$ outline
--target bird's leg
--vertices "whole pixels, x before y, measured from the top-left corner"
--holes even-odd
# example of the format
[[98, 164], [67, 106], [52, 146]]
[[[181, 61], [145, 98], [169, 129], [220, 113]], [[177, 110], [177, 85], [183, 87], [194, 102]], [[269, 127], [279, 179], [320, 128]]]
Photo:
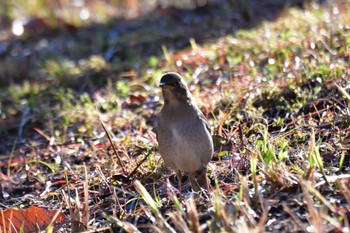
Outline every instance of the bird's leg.
[[192, 190], [196, 192], [200, 191], [200, 187], [197, 181], [195, 174], [191, 173], [192, 174], [188, 174], [188, 176], [191, 186]]
[[176, 169], [176, 173], [178, 181], [178, 184], [179, 192], [182, 193], [182, 174], [180, 170], [178, 169]]
[[208, 190], [209, 190], [209, 183], [207, 174], [207, 170], [206, 168], [202, 170], [198, 176], [197, 180], [198, 180], [200, 186], [205, 189]]
[[208, 190], [209, 190], [209, 184], [207, 176], [207, 169], [205, 168], [202, 169], [197, 171], [193, 173], [189, 174], [189, 177], [191, 185], [193, 191], [197, 192], [201, 190], [201, 188]]

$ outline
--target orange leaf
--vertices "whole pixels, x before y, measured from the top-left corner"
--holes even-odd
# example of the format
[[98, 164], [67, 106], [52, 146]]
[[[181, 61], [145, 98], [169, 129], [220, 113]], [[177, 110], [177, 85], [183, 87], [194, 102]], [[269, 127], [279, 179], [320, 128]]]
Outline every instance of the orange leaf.
[[146, 97], [142, 95], [139, 95], [129, 94], [129, 98], [131, 103], [137, 102], [142, 103], [146, 101]]
[[57, 211], [50, 211], [34, 206], [32, 206], [27, 209], [15, 209], [11, 208], [4, 211], [0, 211], [0, 232], [6, 233], [9, 232], [19, 232], [23, 224], [23, 233], [37, 232], [40, 230], [46, 229], [51, 223], [56, 224], [62, 224], [66, 217], [63, 213], [57, 213]]

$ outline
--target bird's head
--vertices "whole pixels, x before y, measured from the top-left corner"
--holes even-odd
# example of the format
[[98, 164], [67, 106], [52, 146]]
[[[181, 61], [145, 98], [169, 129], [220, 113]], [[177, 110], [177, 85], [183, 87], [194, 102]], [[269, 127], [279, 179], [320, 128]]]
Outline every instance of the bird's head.
[[188, 102], [188, 101], [191, 97], [191, 95], [187, 87], [185, 82], [181, 76], [177, 73], [173, 72], [169, 72], [162, 76], [162, 77], [160, 81], [160, 85], [159, 85], [162, 89], [164, 100], [167, 103], [176, 102], [174, 101], [181, 102]]

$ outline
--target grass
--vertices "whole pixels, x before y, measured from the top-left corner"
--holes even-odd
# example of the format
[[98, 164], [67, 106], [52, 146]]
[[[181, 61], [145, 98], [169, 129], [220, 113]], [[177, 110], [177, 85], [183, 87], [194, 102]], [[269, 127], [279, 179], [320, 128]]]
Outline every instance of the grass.
[[[302, 231], [307, 232], [345, 232], [350, 229], [349, 168], [350, 113], [349, 108], [349, 12], [348, 1], [337, 1], [323, 6], [312, 3], [304, 9], [288, 8], [276, 20], [265, 21], [251, 29], [240, 29], [235, 33], [202, 42], [191, 39], [186, 48], [174, 50], [165, 43], [158, 48], [164, 56], [134, 56], [137, 50], [118, 54], [117, 62], [109, 62], [101, 55], [77, 56], [88, 52], [85, 43], [81, 48], [75, 43], [77, 53], [72, 56], [64, 52], [55, 57], [42, 55], [27, 79], [3, 85], [0, 93], [1, 135], [0, 177], [2, 188], [0, 199], [3, 207], [27, 206], [38, 203], [49, 208], [63, 208], [70, 220], [61, 230], [113, 231], [121, 228], [127, 232], [280, 232]], [[161, 106], [160, 93], [156, 83], [166, 70], [178, 71], [186, 78], [195, 99], [206, 116], [215, 136], [215, 142], [222, 151], [217, 151], [210, 165], [211, 192], [206, 193], [177, 192], [175, 175], [165, 167], [156, 149], [156, 116]], [[136, 28], [128, 40], [140, 36]], [[121, 56], [132, 56], [131, 61], [122, 61]], [[139, 40], [153, 41], [151, 36]], [[33, 194], [33, 199], [28, 199], [27, 193]]]

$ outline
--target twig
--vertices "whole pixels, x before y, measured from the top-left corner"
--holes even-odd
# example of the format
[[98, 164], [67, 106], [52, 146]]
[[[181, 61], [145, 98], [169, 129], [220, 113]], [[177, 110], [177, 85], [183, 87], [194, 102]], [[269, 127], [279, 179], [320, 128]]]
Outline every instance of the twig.
[[21, 119], [19, 128], [18, 133], [18, 137], [21, 138], [22, 138], [23, 130], [23, 129], [25, 125], [28, 121], [30, 118], [30, 108], [28, 107], [26, 107], [23, 114]]
[[239, 126], [239, 130], [240, 144], [241, 144], [240, 146], [241, 150], [244, 146], [244, 136], [242, 127], [242, 123], [240, 121]]
[[116, 149], [108, 132], [101, 119], [100, 118], [100, 122], [104, 130], [105, 131], [111, 145], [116, 156], [120, 167], [121, 167], [123, 174], [124, 175], [126, 174], [123, 163], [122, 162], [118, 154]]
[[138, 165], [137, 163], [137, 165], [134, 169], [128, 176], [127, 178], [130, 179], [134, 174], [135, 172], [136, 174], [137, 169], [143, 164], [151, 153], [150, 150]]
[[234, 102], [232, 107], [230, 111], [225, 114], [219, 122], [218, 135], [221, 136], [222, 136], [222, 129], [225, 122], [229, 116], [231, 116], [234, 111], [239, 105], [243, 100], [244, 98], [244, 94], [241, 94], [238, 99]]
[[282, 204], [284, 211], [290, 215], [292, 219], [295, 223], [302, 231], [307, 232], [307, 230], [305, 226], [296, 215], [288, 206], [286, 203], [282, 203]]

